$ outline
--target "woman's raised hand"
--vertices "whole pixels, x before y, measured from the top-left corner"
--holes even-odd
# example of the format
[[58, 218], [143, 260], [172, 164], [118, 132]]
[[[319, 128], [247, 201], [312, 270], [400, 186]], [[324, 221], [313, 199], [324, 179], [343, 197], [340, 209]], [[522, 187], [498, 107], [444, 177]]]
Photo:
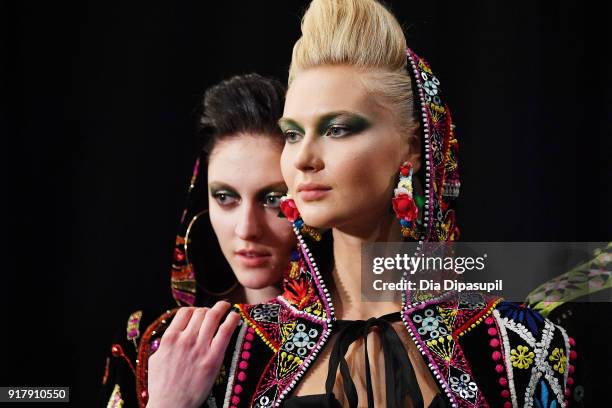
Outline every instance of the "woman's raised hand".
[[148, 360], [148, 408], [172, 407], [188, 408], [201, 406], [208, 396], [217, 377], [227, 347], [232, 335], [240, 320], [239, 315], [231, 311], [221, 324], [221, 320], [231, 306], [228, 302], [219, 301], [211, 308], [203, 308], [185, 307], [180, 309], [163, 335], [158, 349]]

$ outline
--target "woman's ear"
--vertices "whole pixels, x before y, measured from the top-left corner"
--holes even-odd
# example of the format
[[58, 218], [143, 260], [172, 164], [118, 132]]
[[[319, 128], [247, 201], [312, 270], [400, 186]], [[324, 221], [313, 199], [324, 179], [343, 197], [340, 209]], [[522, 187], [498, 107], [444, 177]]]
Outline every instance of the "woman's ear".
[[418, 131], [421, 124], [417, 122], [408, 140], [409, 148], [403, 161], [403, 162], [407, 161], [411, 163], [415, 173], [418, 172], [421, 166], [421, 139]]

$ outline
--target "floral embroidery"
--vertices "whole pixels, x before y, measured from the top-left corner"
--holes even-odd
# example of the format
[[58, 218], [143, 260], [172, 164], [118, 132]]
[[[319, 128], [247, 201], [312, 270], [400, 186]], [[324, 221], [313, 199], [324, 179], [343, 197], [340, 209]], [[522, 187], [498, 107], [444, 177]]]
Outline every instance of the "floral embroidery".
[[476, 396], [476, 392], [478, 388], [475, 382], [471, 380], [470, 374], [464, 373], [459, 376], [451, 376], [449, 379], [451, 389], [465, 399], [471, 399]]
[[296, 352], [300, 357], [304, 357], [308, 351], [313, 349], [316, 345], [315, 341], [319, 335], [319, 331], [315, 328], [311, 328], [306, 332], [307, 328], [305, 324], [301, 323], [296, 326], [296, 331], [290, 334], [288, 337], [284, 347], [288, 352]]
[[556, 363], [552, 367], [561, 374], [564, 373], [567, 366], [567, 357], [566, 357], [563, 349], [559, 348], [554, 348], [549, 358], [550, 361], [555, 361]]
[[427, 345], [431, 350], [439, 355], [447, 361], [451, 361], [452, 356], [454, 348], [454, 342], [451, 335], [441, 336], [437, 339], [433, 339], [426, 342]]
[[300, 310], [306, 305], [308, 304], [311, 298], [314, 294], [314, 289], [308, 280], [304, 275], [300, 277], [292, 280], [288, 280], [285, 285], [285, 291], [283, 295], [284, 298], [294, 305]]
[[443, 323], [443, 318], [440, 314], [436, 315], [433, 309], [425, 309], [423, 315], [415, 314], [412, 318], [413, 321], [419, 325], [418, 329], [418, 333], [423, 336], [428, 334], [431, 339], [437, 338], [441, 335], [445, 335], [449, 334], [447, 330], [442, 323]]
[[279, 371], [280, 376], [283, 377], [287, 375], [288, 373], [292, 372], [296, 369], [303, 364], [303, 359], [299, 357], [281, 350], [280, 354]]
[[260, 304], [253, 308], [252, 312], [252, 316], [255, 321], [266, 321], [273, 322], [277, 320], [279, 312], [280, 305], [276, 304]]
[[518, 345], [516, 349], [512, 349], [511, 352], [510, 360], [512, 363], [513, 367], [524, 369], [528, 368], [533, 362], [535, 355], [532, 351], [530, 351], [528, 347], [522, 345]]

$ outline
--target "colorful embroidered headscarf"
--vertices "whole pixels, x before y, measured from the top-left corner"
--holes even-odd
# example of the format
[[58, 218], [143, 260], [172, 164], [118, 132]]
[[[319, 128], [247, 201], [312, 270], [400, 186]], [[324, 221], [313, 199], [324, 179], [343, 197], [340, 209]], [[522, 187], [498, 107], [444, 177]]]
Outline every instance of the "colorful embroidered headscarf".
[[[413, 85], [415, 105], [415, 113], [421, 125], [418, 130], [422, 148], [423, 167], [413, 176], [419, 179], [424, 194], [423, 217], [419, 232], [419, 243], [455, 241], [459, 236], [459, 229], [456, 222], [455, 207], [460, 189], [458, 158], [458, 145], [450, 112], [443, 98], [439, 80], [434, 74], [426, 61], [407, 48], [407, 66]], [[283, 211], [298, 230], [312, 235], [312, 228], [304, 224], [292, 199], [283, 204]]]
[[443, 98], [439, 80], [434, 74], [426, 61], [417, 55], [412, 50], [407, 49], [410, 73], [414, 85], [415, 99], [418, 103], [417, 112], [422, 126], [420, 130], [423, 144], [424, 174], [418, 175], [424, 188], [425, 200], [424, 208], [423, 229], [420, 240], [425, 241], [455, 241], [459, 235], [459, 230], [456, 223], [455, 204], [459, 194], [460, 186], [458, 159], [458, 144], [454, 131], [455, 127], [452, 122], [450, 111]]
[[[179, 306], [192, 306], [196, 304], [196, 294], [199, 302], [209, 303], [217, 297], [231, 290], [237, 282], [228, 265], [214, 235], [208, 215], [207, 167], [206, 154], [201, 152], [195, 163], [188, 190], [186, 206], [181, 215], [179, 231], [176, 237], [171, 270], [171, 288], [173, 297]], [[214, 271], [216, 273], [200, 273], [207, 270]], [[196, 277], [196, 269], [198, 271], [199, 285]], [[206, 282], [201, 282], [206, 274]]]

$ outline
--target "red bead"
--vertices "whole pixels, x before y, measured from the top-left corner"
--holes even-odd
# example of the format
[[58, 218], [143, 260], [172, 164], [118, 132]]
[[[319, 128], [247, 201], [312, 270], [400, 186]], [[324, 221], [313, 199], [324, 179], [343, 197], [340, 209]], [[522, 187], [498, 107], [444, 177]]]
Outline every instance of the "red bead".
[[253, 341], [254, 339], [254, 337], [252, 333], [248, 333], [245, 335], [245, 339], [248, 341]]
[[491, 339], [489, 344], [490, 344], [491, 347], [496, 348], [499, 346], [499, 340], [495, 338], [494, 338], [492, 339]]
[[247, 332], [252, 334], [253, 332], [254, 334], [254, 329], [252, 327], [248, 327], [247, 330]]
[[241, 385], [237, 384], [234, 388], [234, 393], [238, 395], [242, 393], [243, 389]]
[[506, 387], [508, 383], [507, 384], [507, 379], [504, 377], [500, 377], [499, 379], [499, 383], [502, 387]]
[[564, 392], [565, 396], [569, 397], [571, 395], [571, 391], [570, 388], [566, 388]]
[[494, 351], [492, 354], [492, 359], [496, 361], [500, 360], [502, 356], [500, 352], [498, 351]]
[[241, 354], [242, 359], [247, 360], [251, 359], [250, 358], [250, 352], [246, 351], [243, 351]]
[[570, 363], [568, 370], [569, 374], [570, 374], [574, 373], [575, 368], [573, 364], [572, 366]]
[[231, 399], [232, 404], [237, 405], [240, 403], [240, 398], [237, 396], [233, 396]]
[[119, 357], [123, 355], [124, 354], [123, 351], [122, 347], [118, 344], [113, 344], [111, 348], [112, 355], [115, 357]]
[[573, 385], [574, 381], [572, 377], [568, 377], [567, 382], [567, 383], [569, 386]]
[[509, 390], [505, 389], [501, 391], [501, 397], [504, 398], [508, 398], [510, 395]]
[[238, 380], [242, 382], [244, 382], [245, 381], [247, 377], [245, 372], [244, 371], [240, 371], [237, 376]]
[[494, 336], [498, 333], [497, 332], [496, 328], [492, 327], [488, 329], [488, 333], [490, 336]]
[[248, 368], [248, 362], [243, 360], [239, 363], [239, 368], [245, 370]]
[[512, 408], [512, 404], [508, 401], [506, 401], [503, 406], [505, 408]]
[[185, 259], [185, 255], [181, 252], [179, 248], [175, 248], [174, 254], [177, 261], [181, 262]]
[[485, 323], [488, 325], [492, 325], [494, 321], [494, 319], [490, 316], [485, 319]]
[[575, 360], [577, 357], [577, 353], [573, 350], [571, 350], [570, 353], [569, 358], [570, 356], [570, 360]]
[[570, 346], [574, 347], [575, 346], [575, 342], [574, 338], [570, 337], [569, 338], [569, 342]]
[[246, 350], [250, 350], [252, 346], [253, 345], [249, 342], [245, 342], [243, 345], [243, 349]]
[[499, 373], [503, 373], [505, 370], [504, 366], [500, 364], [497, 364], [495, 367], [496, 372]]

